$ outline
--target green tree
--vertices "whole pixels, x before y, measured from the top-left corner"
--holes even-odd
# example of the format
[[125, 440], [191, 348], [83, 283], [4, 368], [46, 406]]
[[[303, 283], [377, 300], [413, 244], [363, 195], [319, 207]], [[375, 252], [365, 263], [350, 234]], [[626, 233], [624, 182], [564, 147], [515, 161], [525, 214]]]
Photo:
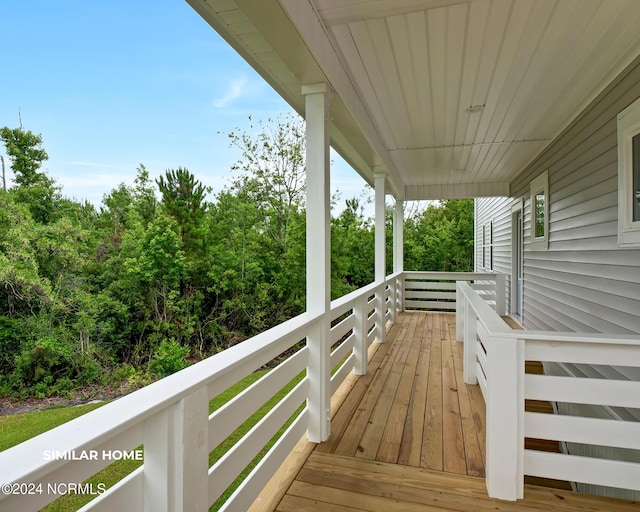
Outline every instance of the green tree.
[[374, 232], [373, 225], [370, 219], [365, 219], [362, 206], [358, 198], [346, 199], [346, 207], [337, 218], [332, 219], [331, 229], [332, 243], [332, 297], [336, 298], [348, 292], [371, 283], [374, 278]]
[[473, 271], [473, 200], [452, 199], [433, 203], [413, 217], [406, 220], [404, 233], [405, 245], [405, 270], [446, 271]]
[[180, 167], [176, 169], [168, 169], [164, 175], [155, 180], [162, 195], [162, 206], [165, 212], [176, 221], [183, 248], [187, 257], [186, 274], [180, 285], [182, 295], [187, 292], [186, 285], [195, 286], [204, 271], [203, 260], [207, 234], [205, 229], [204, 222], [207, 205], [205, 201], [206, 195], [211, 190], [206, 187], [188, 170]]
[[206, 195], [209, 190], [186, 169], [180, 167], [176, 169], [168, 169], [164, 175], [155, 180], [162, 195], [162, 203], [166, 212], [174, 218], [181, 227], [183, 242], [194, 242], [191, 238], [196, 235], [204, 214], [205, 200]]
[[29, 212], [25, 206], [15, 202], [11, 194], [2, 192], [0, 196], [0, 309], [0, 314], [11, 316], [20, 313], [31, 314], [37, 311], [46, 304], [54, 300], [49, 280], [44, 278], [40, 274], [37, 251], [35, 246], [36, 226]]
[[46, 152], [42, 147], [43, 140], [41, 134], [35, 134], [29, 130], [25, 130], [21, 127], [11, 129], [6, 126], [0, 129], [0, 138], [5, 146], [6, 152], [11, 163], [11, 167], [14, 173], [14, 180], [18, 186], [31, 186], [37, 184], [42, 181], [45, 176], [43, 173], [38, 172], [43, 162], [47, 160], [48, 156]]
[[304, 124], [300, 118], [290, 114], [274, 120], [270, 119], [265, 123], [260, 120], [256, 126], [250, 125], [249, 132], [237, 130], [228, 134], [231, 146], [241, 151], [241, 156], [237, 163], [232, 166], [232, 170], [240, 172], [240, 176], [234, 180], [232, 185], [234, 189], [243, 191], [261, 210], [264, 218], [263, 229], [277, 244], [281, 252], [285, 252], [292, 225], [292, 218], [304, 207], [305, 191], [305, 137]]
[[149, 173], [144, 165], [140, 164], [137, 169], [133, 194], [136, 211], [143, 224], [147, 224], [153, 220], [156, 214], [157, 208], [157, 200], [155, 194], [155, 189], [152, 182], [149, 177]]

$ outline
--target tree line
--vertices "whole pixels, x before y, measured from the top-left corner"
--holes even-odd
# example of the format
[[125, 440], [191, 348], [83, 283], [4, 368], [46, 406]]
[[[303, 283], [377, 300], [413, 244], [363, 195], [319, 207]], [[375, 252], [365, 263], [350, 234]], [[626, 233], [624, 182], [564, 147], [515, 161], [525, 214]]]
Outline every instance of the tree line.
[[[239, 129], [226, 135], [242, 156], [234, 166], [230, 184], [215, 194], [186, 168], [169, 169], [153, 181], [144, 165], [138, 166], [133, 186], [121, 184], [105, 195], [100, 206], [64, 197], [56, 181], [40, 169], [47, 158], [42, 136], [20, 127], [0, 129], [0, 135], [13, 177], [13, 186], [0, 191], [0, 394], [23, 396], [68, 393], [81, 386], [130, 384], [138, 385], [171, 373], [305, 311], [305, 270], [304, 131], [302, 122], [292, 116], [256, 124], [257, 135]], [[471, 201], [451, 200], [432, 204], [411, 216], [405, 223], [405, 269], [410, 270], [472, 270], [473, 208]], [[331, 289], [334, 298], [372, 282], [374, 269], [374, 233], [372, 220], [364, 216], [363, 200], [348, 199], [344, 210], [332, 218]]]

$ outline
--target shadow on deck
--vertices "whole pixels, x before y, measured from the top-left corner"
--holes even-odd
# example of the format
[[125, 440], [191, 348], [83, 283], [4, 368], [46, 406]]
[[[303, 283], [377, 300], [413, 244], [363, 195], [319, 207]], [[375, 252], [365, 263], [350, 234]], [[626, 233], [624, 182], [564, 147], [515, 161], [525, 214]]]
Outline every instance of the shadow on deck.
[[387, 343], [373, 345], [370, 350], [369, 373], [365, 376], [348, 378], [332, 398], [332, 435], [328, 442], [315, 445], [302, 440], [254, 504], [251, 511], [374, 511], [397, 512], [423, 510], [502, 510], [568, 510], [637, 511], [637, 503], [578, 494], [571, 491], [531, 485], [525, 485], [525, 499], [518, 502], [500, 501], [487, 497], [484, 477], [485, 465], [485, 405], [479, 387], [464, 384], [462, 373], [462, 344], [456, 341], [454, 313], [402, 313], [387, 335]]

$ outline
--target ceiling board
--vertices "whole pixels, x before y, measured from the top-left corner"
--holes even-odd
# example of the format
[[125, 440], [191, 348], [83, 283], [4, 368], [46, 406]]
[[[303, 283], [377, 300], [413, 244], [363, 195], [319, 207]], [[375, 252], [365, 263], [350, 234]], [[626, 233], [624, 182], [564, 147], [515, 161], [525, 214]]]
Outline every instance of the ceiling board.
[[307, 80], [328, 80], [335, 92], [334, 138], [347, 159], [359, 166], [357, 170], [370, 181], [374, 167], [381, 166], [388, 170], [400, 196], [403, 190], [419, 191], [504, 190], [503, 185], [481, 185], [509, 182], [580, 113], [589, 102], [612, 81], [622, 69], [640, 55], [640, 11], [637, 0], [260, 0], [187, 0], [211, 18], [211, 22], [298, 111], [303, 102], [298, 88]]

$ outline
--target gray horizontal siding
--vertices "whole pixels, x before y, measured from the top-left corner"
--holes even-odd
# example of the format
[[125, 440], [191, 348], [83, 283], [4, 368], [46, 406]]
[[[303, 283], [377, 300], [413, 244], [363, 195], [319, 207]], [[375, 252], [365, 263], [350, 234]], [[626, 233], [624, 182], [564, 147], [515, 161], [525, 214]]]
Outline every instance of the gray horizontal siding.
[[[621, 333], [640, 333], [640, 249], [619, 249], [617, 245], [618, 213], [617, 130], [617, 114], [640, 96], [640, 60], [636, 62], [617, 79], [536, 159], [511, 184], [512, 195], [525, 199], [524, 320], [524, 328]], [[531, 205], [529, 197], [529, 183], [545, 170], [549, 170], [549, 242], [547, 251], [529, 251]]]
[[481, 221], [476, 223], [475, 240], [475, 271], [480, 272], [485, 270], [482, 266], [482, 254], [480, 249], [482, 242], [482, 225], [493, 221], [494, 237], [494, 266], [493, 270], [507, 275], [507, 294], [506, 303], [508, 309], [510, 302], [510, 291], [509, 281], [511, 270], [511, 237], [510, 214], [510, 206], [513, 201], [509, 198], [484, 198], [476, 200], [475, 217]]
[[[494, 248], [496, 270], [510, 275], [511, 237], [510, 233], [511, 205], [514, 199], [524, 200], [524, 301], [523, 324], [526, 329], [627, 334], [640, 334], [640, 249], [621, 249], [617, 247], [618, 210], [617, 115], [640, 96], [640, 58], [638, 58], [511, 183], [511, 199], [476, 199], [477, 224], [494, 221], [494, 225], [505, 226]], [[547, 169], [549, 173], [549, 242], [547, 250], [532, 251], [529, 247], [531, 207], [529, 192], [530, 182]], [[587, 365], [545, 363], [545, 371], [557, 374], [571, 374], [591, 377], [640, 380], [640, 371], [636, 368]], [[640, 421], [640, 410], [587, 406], [579, 404], [558, 404], [561, 413], [602, 417], [616, 417], [629, 421]], [[640, 460], [640, 452], [575, 444], [568, 445], [569, 453], [587, 456]], [[616, 489], [579, 485], [581, 491], [639, 500], [640, 493]]]

